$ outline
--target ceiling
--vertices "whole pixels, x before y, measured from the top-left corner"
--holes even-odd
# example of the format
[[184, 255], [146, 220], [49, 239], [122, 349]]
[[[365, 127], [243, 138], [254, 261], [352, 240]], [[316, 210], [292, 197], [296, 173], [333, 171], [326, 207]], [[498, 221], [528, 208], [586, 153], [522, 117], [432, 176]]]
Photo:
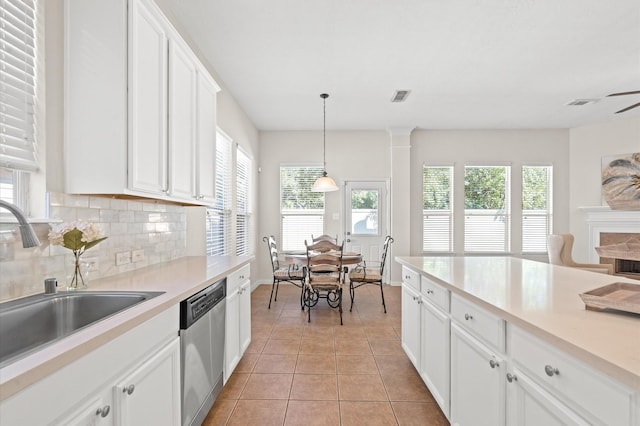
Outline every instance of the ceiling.
[[[628, 117], [640, 117], [640, 107], [615, 116], [614, 112], [640, 101], [640, 94], [605, 99], [606, 94], [640, 90], [640, 0], [627, 0], [417, 0], [158, 0], [218, 73], [219, 79], [259, 130], [309, 130], [322, 128], [322, 92], [331, 94], [327, 101], [327, 130], [348, 129], [352, 130], [401, 128], [446, 129], [568, 128]], [[396, 89], [412, 90], [405, 103], [390, 103]], [[586, 98], [599, 99], [596, 103], [583, 106], [565, 106], [569, 101]]]

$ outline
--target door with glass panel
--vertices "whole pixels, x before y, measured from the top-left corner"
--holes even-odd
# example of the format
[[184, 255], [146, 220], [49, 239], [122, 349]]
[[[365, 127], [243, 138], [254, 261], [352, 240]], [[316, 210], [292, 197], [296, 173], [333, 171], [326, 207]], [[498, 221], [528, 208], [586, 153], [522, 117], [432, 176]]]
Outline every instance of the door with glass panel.
[[345, 190], [345, 210], [344, 231], [345, 251], [361, 253], [365, 261], [380, 261], [384, 240], [389, 231], [389, 217], [387, 197], [388, 191], [388, 181], [382, 180], [380, 181], [346, 181]]

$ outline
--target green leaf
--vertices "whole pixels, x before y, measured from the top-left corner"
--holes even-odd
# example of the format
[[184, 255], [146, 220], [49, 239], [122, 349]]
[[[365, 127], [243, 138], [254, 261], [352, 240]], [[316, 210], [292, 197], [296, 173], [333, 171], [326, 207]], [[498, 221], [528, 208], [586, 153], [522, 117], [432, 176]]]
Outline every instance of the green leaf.
[[72, 230], [67, 232], [63, 237], [64, 242], [63, 246], [72, 250], [78, 250], [82, 248], [85, 244], [85, 243], [81, 241], [82, 236], [82, 232], [76, 228]]
[[96, 245], [100, 242], [108, 238], [106, 237], [104, 237], [90, 242], [88, 243], [86, 243], [85, 250], [86, 250]]

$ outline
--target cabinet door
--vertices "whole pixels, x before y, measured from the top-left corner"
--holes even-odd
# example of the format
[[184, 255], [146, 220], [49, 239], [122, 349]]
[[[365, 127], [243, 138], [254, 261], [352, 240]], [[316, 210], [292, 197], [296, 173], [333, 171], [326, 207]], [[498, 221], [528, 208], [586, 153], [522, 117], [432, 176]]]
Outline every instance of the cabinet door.
[[239, 321], [240, 315], [240, 301], [239, 288], [227, 295], [226, 300], [226, 313], [225, 348], [225, 362], [224, 381], [226, 382], [234, 370], [240, 359], [240, 334], [239, 336], [240, 325]]
[[217, 132], [216, 121], [216, 94], [218, 89], [204, 73], [207, 71], [198, 71], [198, 87], [197, 96], [198, 100], [197, 121], [197, 143], [196, 166], [196, 190], [198, 199], [205, 203], [210, 204], [215, 202], [216, 151], [216, 136]]
[[239, 313], [239, 346], [240, 350], [239, 355], [241, 358], [251, 341], [251, 285], [250, 281], [246, 281], [240, 288]]
[[109, 390], [88, 399], [87, 401], [72, 409], [71, 412], [64, 415], [51, 424], [55, 426], [109, 426], [114, 424], [113, 420], [114, 416], [113, 409], [112, 396], [109, 388]]
[[181, 423], [180, 408], [181, 404], [180, 391], [180, 353], [179, 338], [175, 338], [158, 352], [120, 381], [114, 389], [114, 398], [117, 404], [116, 413], [119, 425], [177, 425]]
[[525, 374], [515, 367], [508, 377], [507, 392], [507, 408], [508, 424], [516, 426], [536, 426], [540, 425], [551, 426], [585, 426], [589, 424], [570, 409], [535, 383]]
[[167, 109], [167, 55], [168, 43], [165, 29], [151, 7], [144, 1], [132, 1], [131, 5], [129, 51], [129, 151], [128, 184], [131, 189], [157, 194], [161, 194], [167, 190]]
[[431, 393], [445, 415], [449, 418], [449, 396], [450, 374], [450, 318], [429, 302], [423, 300], [421, 312], [421, 375]]
[[168, 196], [192, 200], [195, 196], [195, 170], [196, 122], [196, 96], [197, 78], [196, 67], [193, 56], [177, 40], [170, 40], [169, 63], [169, 94], [168, 98], [169, 112], [169, 185]]
[[452, 424], [480, 426], [499, 426], [505, 424], [505, 368], [503, 360], [456, 324], [452, 322], [451, 329], [451, 413], [450, 419]]
[[402, 336], [402, 347], [411, 361], [418, 371], [421, 371], [420, 364], [420, 306], [421, 300], [420, 295], [405, 283], [402, 286], [401, 332]]

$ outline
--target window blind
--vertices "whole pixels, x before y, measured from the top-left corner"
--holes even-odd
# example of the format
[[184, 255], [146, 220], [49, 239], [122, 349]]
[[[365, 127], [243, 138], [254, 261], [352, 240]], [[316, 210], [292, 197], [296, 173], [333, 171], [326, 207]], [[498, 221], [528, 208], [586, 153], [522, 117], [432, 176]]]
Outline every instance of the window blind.
[[423, 239], [422, 250], [425, 252], [451, 252], [453, 249], [453, 215], [452, 204], [453, 198], [452, 194], [453, 190], [453, 166], [427, 166], [426, 164], [423, 168]]
[[237, 149], [236, 172], [236, 255], [247, 255], [251, 254], [250, 226], [250, 193], [251, 171], [251, 159], [239, 148]]
[[232, 142], [227, 136], [218, 131], [216, 141], [216, 195], [215, 204], [211, 208], [207, 209], [206, 234], [206, 249], [207, 255], [214, 256], [231, 255], [229, 245], [231, 224], [231, 184]]
[[323, 168], [318, 166], [280, 166], [281, 233], [282, 251], [305, 250], [304, 240], [310, 241], [311, 235], [324, 235], [324, 193], [312, 192], [311, 188], [318, 177], [322, 176]]
[[551, 205], [552, 197], [551, 193], [552, 185], [552, 166], [522, 166], [522, 251], [525, 253], [543, 253], [547, 251], [546, 237], [552, 232], [552, 210]]
[[34, 117], [36, 96], [36, 3], [32, 0], [0, 0], [0, 110], [1, 114], [0, 125], [0, 166], [18, 170], [34, 171], [39, 169], [36, 154], [35, 123]]

